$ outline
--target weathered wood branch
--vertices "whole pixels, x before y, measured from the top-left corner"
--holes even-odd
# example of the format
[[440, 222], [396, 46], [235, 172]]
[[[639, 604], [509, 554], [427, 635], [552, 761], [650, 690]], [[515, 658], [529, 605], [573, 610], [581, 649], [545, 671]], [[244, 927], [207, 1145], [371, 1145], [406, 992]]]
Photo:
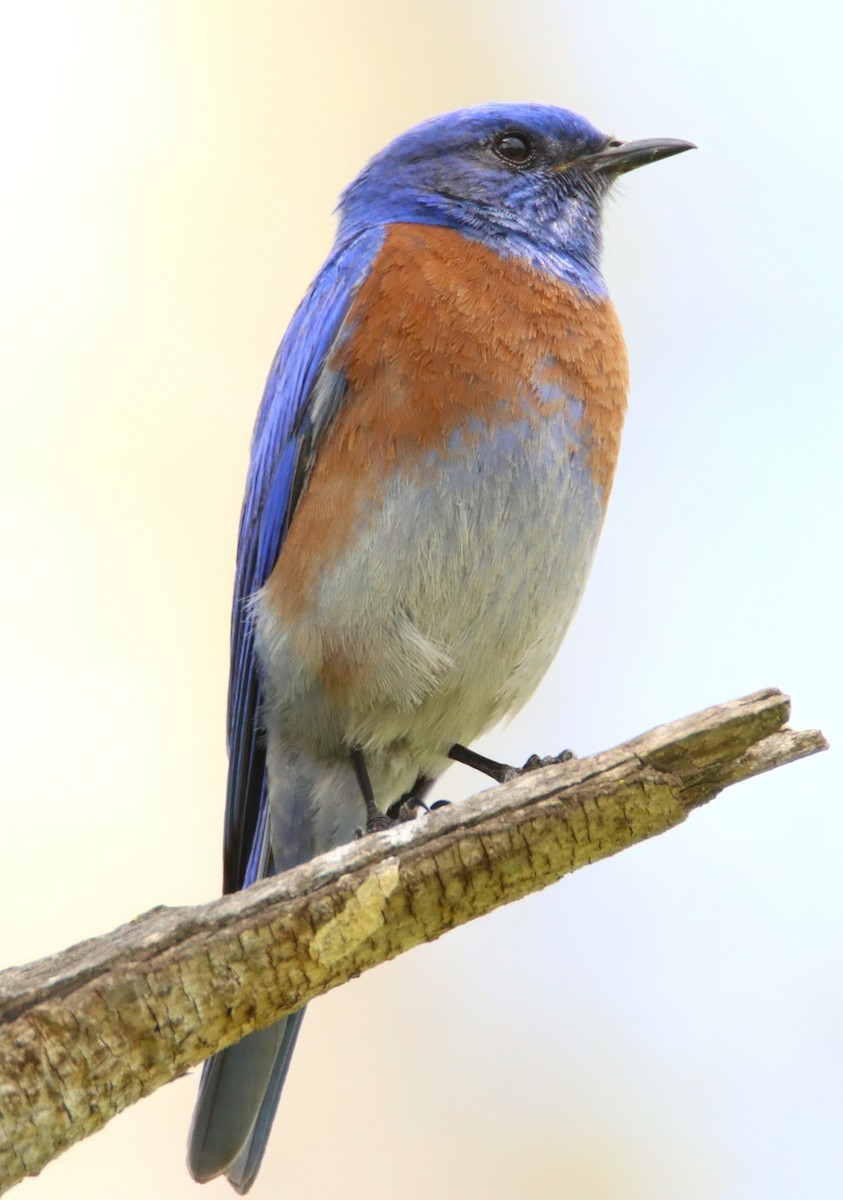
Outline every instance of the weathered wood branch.
[[822, 734], [788, 730], [789, 700], [778, 691], [767, 690], [655, 729], [613, 750], [538, 771], [384, 834], [360, 840], [236, 895], [193, 908], [157, 908], [125, 926], [52, 957], [0, 973], [0, 1193], [106, 1123], [117, 1112], [225, 1046], [369, 968], [473, 918], [548, 885], [569, 872], [671, 828], [728, 785], [826, 748]]

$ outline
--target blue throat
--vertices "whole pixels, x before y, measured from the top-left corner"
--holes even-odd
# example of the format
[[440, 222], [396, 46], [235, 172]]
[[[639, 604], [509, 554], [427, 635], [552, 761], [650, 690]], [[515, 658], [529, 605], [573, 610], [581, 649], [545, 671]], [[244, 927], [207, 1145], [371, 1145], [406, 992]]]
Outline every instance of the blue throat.
[[337, 246], [346, 246], [363, 231], [395, 223], [434, 225], [452, 229], [495, 250], [503, 256], [518, 258], [574, 287], [584, 295], [604, 297], [608, 293], [600, 271], [601, 248], [599, 203], [588, 196], [573, 194], [568, 197], [560, 215], [558, 211], [543, 224], [536, 224], [535, 213], [529, 212], [523, 217], [511, 209], [437, 193], [415, 193], [411, 189], [395, 191], [387, 195], [378, 187], [367, 187], [365, 173], [346, 192], [341, 203]]

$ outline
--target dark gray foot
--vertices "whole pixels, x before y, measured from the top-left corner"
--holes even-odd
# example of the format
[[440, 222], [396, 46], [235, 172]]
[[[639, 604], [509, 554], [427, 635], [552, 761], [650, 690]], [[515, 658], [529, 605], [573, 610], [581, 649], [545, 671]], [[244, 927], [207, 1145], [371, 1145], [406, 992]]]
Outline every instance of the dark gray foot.
[[366, 810], [366, 824], [365, 829], [358, 829], [354, 832], [356, 837], [361, 837], [367, 834], [380, 832], [390, 829], [396, 824], [396, 820], [387, 814], [380, 811], [375, 802], [371, 783], [362, 748], [358, 746], [353, 746], [350, 752], [350, 757], [364, 801]]
[[526, 761], [518, 773], [523, 774], [545, 767], [559, 764], [573, 760], [575, 756], [571, 750], [567, 749], [562, 751], [556, 756], [545, 756], [531, 755]]
[[504, 783], [537, 769], [571, 760], [574, 756], [572, 751], [566, 750], [555, 756], [541, 757], [533, 754], [520, 769], [491, 759], [459, 744], [454, 744], [447, 753], [452, 760], [459, 762], [483, 773], [500, 783]]
[[358, 836], [362, 836], [374, 833], [382, 832], [392, 828], [399, 822], [385, 813], [378, 812], [368, 816], [365, 830], [357, 830]]

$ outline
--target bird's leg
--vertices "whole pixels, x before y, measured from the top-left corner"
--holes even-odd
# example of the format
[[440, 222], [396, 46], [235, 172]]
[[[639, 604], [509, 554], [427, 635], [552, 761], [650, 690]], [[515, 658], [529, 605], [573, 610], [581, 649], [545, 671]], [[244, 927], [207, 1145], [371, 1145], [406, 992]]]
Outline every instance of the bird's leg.
[[491, 759], [455, 742], [448, 751], [449, 758], [487, 775], [499, 783], [507, 782], [518, 774], [517, 769]]
[[504, 783], [537, 769], [571, 760], [574, 756], [572, 751], [564, 750], [556, 756], [545, 756], [531, 755], [520, 769], [489, 758], [459, 744], [453, 744], [448, 752], [448, 757], [487, 775], [499, 783]]
[[358, 831], [359, 836], [366, 834], [384, 831], [393, 827], [396, 822], [393, 818], [379, 810], [375, 802], [373, 791], [362, 748], [358, 745], [354, 745], [350, 751], [350, 756], [355, 775], [364, 800], [366, 811], [366, 829]]

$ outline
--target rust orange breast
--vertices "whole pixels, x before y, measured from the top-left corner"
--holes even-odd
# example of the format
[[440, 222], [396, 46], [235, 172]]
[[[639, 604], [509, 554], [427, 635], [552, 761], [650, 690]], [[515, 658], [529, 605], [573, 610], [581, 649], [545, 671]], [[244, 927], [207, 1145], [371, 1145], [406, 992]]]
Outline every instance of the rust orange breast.
[[567, 284], [444, 227], [389, 225], [380, 254], [353, 301], [342, 336], [327, 365], [346, 378], [347, 391], [339, 411], [325, 434], [278, 559], [267, 583], [267, 599], [279, 615], [291, 620], [302, 614], [315, 579], [341, 554], [360, 524], [377, 509], [384, 479], [401, 470], [410, 477], [435, 454], [444, 455], [457, 429], [464, 433], [464, 446], [482, 435], [483, 425], [553, 419], [554, 409], [570, 398], [582, 405], [580, 425], [592, 477], [607, 499], [614, 473], [626, 404], [627, 370], [625, 346], [616, 313], [609, 299], [585, 297]]

